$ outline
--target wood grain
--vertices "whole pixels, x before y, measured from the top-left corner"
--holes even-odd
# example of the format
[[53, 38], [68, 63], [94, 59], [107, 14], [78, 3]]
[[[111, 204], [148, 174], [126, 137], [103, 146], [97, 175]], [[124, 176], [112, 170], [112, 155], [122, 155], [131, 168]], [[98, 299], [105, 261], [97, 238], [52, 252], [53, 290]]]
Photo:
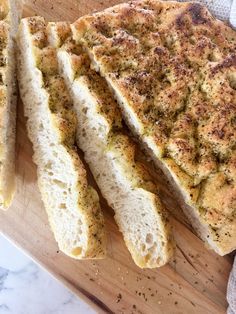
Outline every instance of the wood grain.
[[[42, 204], [36, 181], [36, 168], [32, 161], [32, 146], [27, 138], [21, 103], [19, 103], [17, 129], [17, 191], [14, 202], [9, 211], [0, 213], [0, 221], [1, 231], [74, 292], [92, 305], [99, 313], [198, 313], [225, 313], [227, 305], [225, 297], [228, 277], [232, 264], [232, 256], [220, 257], [206, 248], [202, 242], [194, 234], [188, 226], [173, 218], [173, 230], [177, 245], [174, 259], [170, 264], [160, 269], [152, 270], [142, 270], [135, 266], [124, 244], [122, 237], [114, 223], [112, 210], [107, 207], [105, 200], [101, 200], [106, 216], [108, 239], [108, 258], [100, 261], [76, 261], [59, 252], [48, 224], [46, 214]], [[80, 16], [109, 6], [119, 1], [73, 0], [62, 1], [46, 0], [25, 1], [24, 16], [41, 15], [48, 20], [66, 20], [73, 21]], [[161, 176], [159, 180], [164, 200], [172, 211], [179, 211], [178, 203], [170, 197], [172, 192], [163, 187]]]

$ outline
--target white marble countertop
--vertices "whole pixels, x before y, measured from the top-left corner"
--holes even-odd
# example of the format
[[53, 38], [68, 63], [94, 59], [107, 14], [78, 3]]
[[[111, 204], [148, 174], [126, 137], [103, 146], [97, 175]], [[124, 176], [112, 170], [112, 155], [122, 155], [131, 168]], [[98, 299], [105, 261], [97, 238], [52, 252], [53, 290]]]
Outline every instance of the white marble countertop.
[[95, 311], [65, 288], [62, 284], [52, 277], [50, 274], [40, 267], [5, 238], [0, 234], [0, 314], [10, 313], [11, 314], [95, 314]]

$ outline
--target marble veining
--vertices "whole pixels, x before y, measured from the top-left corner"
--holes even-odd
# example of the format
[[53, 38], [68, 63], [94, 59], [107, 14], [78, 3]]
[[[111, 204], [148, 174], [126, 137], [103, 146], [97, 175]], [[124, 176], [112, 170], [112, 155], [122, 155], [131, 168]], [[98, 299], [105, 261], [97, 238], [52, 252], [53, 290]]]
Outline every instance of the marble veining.
[[4, 236], [0, 236], [0, 314], [68, 314], [95, 314], [95, 311], [89, 307], [86, 303], [76, 297], [59, 282], [48, 273], [32, 261], [3, 237]]

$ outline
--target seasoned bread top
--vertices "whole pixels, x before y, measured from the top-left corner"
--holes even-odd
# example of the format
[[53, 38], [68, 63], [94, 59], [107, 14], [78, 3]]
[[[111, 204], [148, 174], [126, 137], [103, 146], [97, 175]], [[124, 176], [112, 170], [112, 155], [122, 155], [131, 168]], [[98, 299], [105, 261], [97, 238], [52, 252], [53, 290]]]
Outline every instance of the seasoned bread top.
[[230, 237], [235, 233], [236, 217], [236, 151], [236, 32], [211, 16], [207, 9], [197, 3], [164, 2], [152, 0], [144, 0], [122, 4], [90, 16], [83, 17], [72, 25], [73, 35], [76, 41], [85, 45], [95, 64], [121, 97], [132, 119], [137, 133], [144, 138], [155, 155], [166, 164], [177, 177], [186, 195], [187, 203], [197, 207], [202, 218], [209, 224], [217, 239], [219, 230], [229, 223], [228, 232], [221, 236]]
[[[20, 61], [20, 81], [19, 83], [23, 100], [25, 100], [25, 112], [28, 118], [28, 128], [29, 134], [33, 142], [35, 150], [35, 160], [38, 166], [39, 182], [48, 213], [52, 228], [59, 243], [60, 248], [67, 254], [76, 258], [103, 258], [106, 253], [106, 238], [104, 220], [99, 203], [99, 198], [97, 193], [87, 180], [87, 174], [84, 165], [79, 157], [75, 139], [77, 123], [76, 115], [73, 109], [73, 104], [64, 80], [59, 73], [59, 69], [57, 60], [56, 49], [49, 44], [45, 20], [41, 17], [31, 17], [22, 20], [20, 26], [18, 37], [18, 42], [21, 54], [18, 56], [24, 60]], [[48, 155], [52, 154], [53, 158], [57, 159], [60, 163], [51, 162], [54, 171], [60, 175], [68, 176], [68, 187], [62, 182], [58, 182], [67, 188], [66, 194], [72, 205], [70, 214], [68, 209], [63, 202], [62, 208], [53, 208], [53, 199], [48, 201], [47, 198], [50, 192], [46, 186], [52, 184], [51, 191], [57, 188], [57, 179], [53, 181], [48, 180], [45, 184], [43, 180], [40, 181], [40, 177], [47, 176], [45, 169], [47, 169], [48, 159], [44, 155], [46, 151], [39, 147], [45, 145], [40, 137], [39, 132], [33, 135], [34, 131], [32, 131], [34, 121], [39, 121], [38, 117], [44, 114], [49, 115], [50, 126], [54, 130], [45, 130], [44, 132], [52, 133], [52, 143], [48, 143]], [[72, 246], [76, 244], [76, 237], [80, 237], [81, 247], [76, 247], [71, 251], [65, 233], [71, 233], [72, 242]], [[75, 226], [76, 218], [79, 214], [81, 218], [81, 223], [84, 232], [80, 234], [80, 228]], [[58, 152], [54, 154], [54, 146], [64, 148], [58, 151], [64, 156], [58, 156]], [[68, 222], [63, 221], [63, 214], [60, 213], [60, 209], [68, 216]], [[28, 49], [27, 54], [29, 54], [28, 59], [24, 58], [24, 49]], [[64, 169], [64, 164], [59, 160], [64, 160], [68, 164], [68, 168]], [[33, 94], [29, 92], [31, 88], [34, 88]], [[35, 94], [35, 99], [30, 100]], [[31, 95], [26, 98], [26, 94]]]

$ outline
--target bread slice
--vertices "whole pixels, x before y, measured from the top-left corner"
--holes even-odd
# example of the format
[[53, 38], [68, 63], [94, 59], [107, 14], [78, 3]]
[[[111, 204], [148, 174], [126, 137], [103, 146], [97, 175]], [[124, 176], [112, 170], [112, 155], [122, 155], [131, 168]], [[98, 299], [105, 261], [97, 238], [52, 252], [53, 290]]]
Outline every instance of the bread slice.
[[32, 17], [21, 20], [17, 39], [19, 48], [18, 67], [20, 93], [24, 104], [24, 111], [27, 118], [27, 124], [28, 134], [33, 145], [34, 153], [34, 160], [37, 165], [38, 173], [38, 182], [51, 227], [60, 249], [66, 254], [76, 259], [91, 258], [104, 258], [106, 251], [104, 220], [99, 203], [98, 193], [88, 184], [84, 166], [78, 155], [77, 148], [75, 144], [76, 116], [72, 108], [72, 103], [63, 79], [59, 74], [55, 49], [49, 46], [45, 28], [45, 20], [40, 17]]
[[95, 71], [90, 69], [90, 61], [87, 55], [73, 42], [69, 23], [49, 23], [48, 28], [50, 41], [54, 47], [58, 48], [57, 54], [62, 73], [71, 92], [78, 120], [77, 131], [77, 139], [79, 147], [83, 150], [86, 160], [104, 197], [110, 206], [114, 209], [116, 221], [134, 261], [140, 268], [150, 268], [159, 267], [167, 263], [173, 254], [173, 244], [170, 234], [170, 227], [166, 212], [157, 195], [157, 190], [147, 170], [141, 162], [137, 161], [136, 146], [131, 137], [127, 134], [122, 126], [122, 118], [118, 107], [104, 79], [99, 76]]
[[14, 39], [18, 25], [19, 19], [21, 12], [21, 7], [19, 1], [7, 0], [3, 0], [0, 4], [0, 35], [1, 39], [0, 50], [0, 104], [1, 108], [0, 115], [1, 119], [0, 128], [0, 208], [5, 210], [10, 206], [15, 190], [15, 131], [16, 109], [17, 95], [16, 78], [15, 74], [16, 70], [15, 55], [15, 44]]
[[74, 39], [86, 48], [95, 68], [105, 77], [116, 97], [128, 125], [147, 148], [154, 161], [168, 176], [182, 201], [184, 210], [200, 237], [222, 256], [236, 249], [236, 122], [236, 32], [221, 22], [213, 18], [205, 8], [197, 3], [181, 3], [170, 1], [142, 0], [122, 4], [93, 15], [80, 18], [72, 27]]

